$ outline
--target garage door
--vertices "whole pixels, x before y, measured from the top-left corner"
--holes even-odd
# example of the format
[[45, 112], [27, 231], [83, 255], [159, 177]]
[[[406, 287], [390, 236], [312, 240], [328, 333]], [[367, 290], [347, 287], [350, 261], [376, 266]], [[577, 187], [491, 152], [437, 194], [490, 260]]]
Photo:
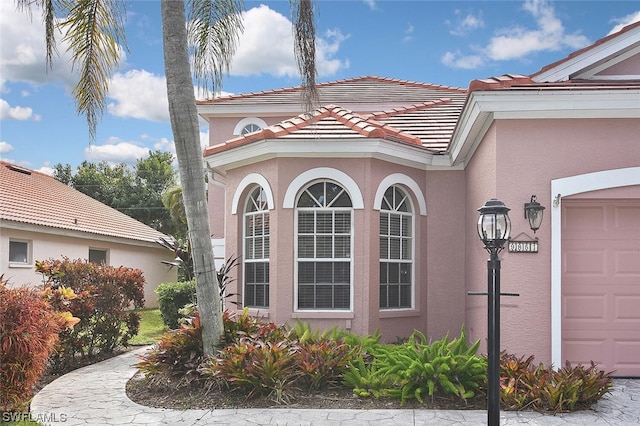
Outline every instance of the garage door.
[[562, 224], [562, 359], [577, 364], [589, 365], [592, 360], [603, 370], [615, 371], [614, 375], [640, 377], [640, 200], [563, 200]]

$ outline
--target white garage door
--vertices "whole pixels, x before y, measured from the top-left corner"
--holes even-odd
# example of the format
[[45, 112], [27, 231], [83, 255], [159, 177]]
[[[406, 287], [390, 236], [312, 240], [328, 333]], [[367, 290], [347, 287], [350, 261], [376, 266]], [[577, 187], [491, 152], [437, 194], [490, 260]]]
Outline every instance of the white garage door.
[[629, 376], [640, 377], [640, 200], [563, 200], [562, 228], [562, 359], [575, 364], [589, 365], [592, 360], [607, 372], [615, 370], [614, 376]]

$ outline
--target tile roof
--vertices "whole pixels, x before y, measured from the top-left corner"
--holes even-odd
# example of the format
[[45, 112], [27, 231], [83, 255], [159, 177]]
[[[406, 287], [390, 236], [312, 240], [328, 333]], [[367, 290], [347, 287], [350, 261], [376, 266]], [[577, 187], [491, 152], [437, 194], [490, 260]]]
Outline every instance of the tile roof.
[[[404, 80], [371, 76], [364, 76], [354, 78], [318, 83], [319, 105], [340, 105], [358, 112], [367, 111], [367, 105], [379, 110], [381, 104], [396, 105], [409, 105], [422, 102], [433, 101], [443, 98], [451, 98], [457, 101], [465, 100], [467, 89]], [[197, 105], [206, 105], [223, 106], [234, 105], [243, 106], [255, 104], [263, 106], [267, 105], [300, 104], [301, 86], [293, 87], [219, 97], [212, 100], [203, 100], [197, 101]], [[350, 106], [355, 104], [361, 107]]]
[[[423, 139], [410, 131], [413, 131], [411, 124], [415, 122], [417, 127], [424, 128], [430, 125], [434, 128], [438, 127], [435, 119], [427, 123], [423, 123], [419, 113], [429, 109], [434, 103], [425, 103], [425, 105], [406, 109], [406, 115], [411, 113], [412, 117], [398, 116], [391, 112], [361, 115], [336, 105], [329, 105], [319, 108], [308, 114], [302, 114], [260, 130], [205, 149], [204, 155], [207, 156], [265, 139], [276, 139], [283, 140], [292, 139], [301, 140], [305, 139], [316, 140], [325, 138], [336, 139], [344, 138], [355, 139], [378, 138], [400, 143], [424, 147]], [[452, 131], [454, 125], [442, 126], [448, 131]], [[431, 132], [436, 133], [443, 131], [439, 129]], [[398, 123], [393, 123], [393, 119], [398, 119]], [[429, 135], [428, 129], [423, 132]], [[409, 130], [404, 132], [403, 127]]]
[[51, 228], [49, 232], [75, 231], [94, 235], [91, 237], [100, 240], [100, 236], [117, 238], [135, 241], [154, 242], [164, 234], [66, 185], [45, 174], [27, 169], [4, 161], [0, 161], [0, 221], [5, 221]]
[[[465, 89], [387, 78], [367, 76], [318, 84], [320, 103], [326, 105], [309, 114], [302, 114], [257, 132], [205, 149], [205, 156], [210, 155], [263, 139], [286, 138], [356, 138], [375, 137], [397, 142], [418, 145], [435, 152], [442, 152], [446, 150], [456, 123], [464, 105], [468, 93]], [[282, 107], [283, 104], [300, 105], [300, 87], [289, 88], [217, 98], [212, 101], [199, 101], [198, 105], [234, 105], [238, 107], [253, 105], [259, 105], [263, 108], [270, 104]]]

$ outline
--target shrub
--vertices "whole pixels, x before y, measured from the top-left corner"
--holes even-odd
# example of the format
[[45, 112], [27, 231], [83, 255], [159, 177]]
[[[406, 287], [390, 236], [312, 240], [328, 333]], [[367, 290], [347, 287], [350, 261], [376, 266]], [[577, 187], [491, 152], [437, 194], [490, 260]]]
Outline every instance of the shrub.
[[537, 366], [533, 364], [534, 357], [522, 358], [503, 352], [501, 356], [501, 382], [500, 386], [501, 402], [506, 409], [511, 410], [531, 409], [543, 412], [551, 412], [555, 413], [572, 411], [589, 408], [610, 390], [612, 385], [610, 374], [596, 368], [593, 362], [588, 368], [581, 365], [573, 367], [569, 364], [558, 370], [539, 364]]
[[185, 281], [174, 283], [161, 283], [156, 290], [158, 297], [159, 308], [163, 322], [171, 329], [178, 328], [180, 319], [184, 318], [179, 311], [187, 305], [194, 303], [196, 299], [196, 286], [195, 281]]
[[130, 338], [138, 333], [140, 317], [131, 307], [140, 308], [144, 306], [144, 281], [142, 270], [94, 264], [86, 261], [64, 259], [36, 262], [36, 271], [44, 274], [48, 284], [54, 290], [62, 288], [70, 288], [78, 296], [62, 307], [59, 301], [52, 300], [53, 308], [59, 310], [67, 309], [81, 321], [71, 330], [66, 330], [60, 333], [60, 340], [56, 353], [52, 359], [54, 369], [62, 368], [67, 365], [73, 365], [78, 354], [82, 357], [111, 352], [119, 345], [126, 346]]
[[202, 339], [202, 330], [199, 316], [196, 311], [194, 316], [184, 323], [177, 329], [166, 332], [159, 342], [147, 353], [139, 357], [141, 361], [135, 366], [143, 373], [151, 385], [167, 385], [173, 382], [180, 386], [187, 385], [200, 379], [198, 368], [204, 357]]
[[53, 350], [58, 338], [58, 333], [63, 327], [60, 317], [52, 308], [43, 296], [41, 290], [24, 287], [8, 289], [0, 276], [0, 412], [11, 411], [24, 411], [32, 393], [32, 388], [39, 380], [46, 369], [49, 356]]
[[201, 373], [211, 377], [219, 383], [223, 382], [234, 391], [246, 392], [248, 398], [265, 395], [271, 398], [278, 403], [286, 402], [300, 373], [296, 367], [296, 359], [295, 355], [298, 349], [296, 343], [286, 339], [276, 342], [251, 339], [240, 343], [230, 345], [221, 350], [218, 355], [208, 360], [201, 369]]
[[353, 363], [349, 372], [345, 376], [345, 382], [354, 387], [354, 392], [361, 396], [388, 396], [399, 398], [402, 404], [411, 398], [423, 402], [423, 396], [447, 395], [459, 397], [465, 400], [474, 396], [482, 384], [486, 383], [486, 359], [476, 355], [479, 344], [479, 340], [471, 346], [467, 345], [465, 332], [463, 327], [460, 336], [450, 341], [448, 335], [428, 345], [425, 335], [416, 330], [405, 343], [398, 345], [370, 345], [368, 350], [372, 358], [370, 362], [360, 359]]

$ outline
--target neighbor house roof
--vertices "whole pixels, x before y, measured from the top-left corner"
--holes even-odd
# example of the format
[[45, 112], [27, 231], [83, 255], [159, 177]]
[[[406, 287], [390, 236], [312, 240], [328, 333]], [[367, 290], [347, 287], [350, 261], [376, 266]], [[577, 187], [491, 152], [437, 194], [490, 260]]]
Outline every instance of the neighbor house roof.
[[164, 234], [58, 181], [51, 176], [6, 162], [0, 160], [0, 221], [6, 226], [34, 225], [42, 228], [49, 233], [67, 233], [72, 231], [90, 234], [97, 240], [106, 237], [110, 237], [134, 241], [155, 242]]

